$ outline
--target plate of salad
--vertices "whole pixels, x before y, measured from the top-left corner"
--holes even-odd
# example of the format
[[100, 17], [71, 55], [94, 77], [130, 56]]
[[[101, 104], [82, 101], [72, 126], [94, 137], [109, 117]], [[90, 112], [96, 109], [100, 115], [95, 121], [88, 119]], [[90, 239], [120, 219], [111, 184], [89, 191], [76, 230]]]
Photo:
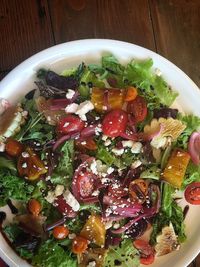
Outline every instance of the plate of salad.
[[62, 44], [45, 50], [25, 61], [12, 71], [0, 84], [0, 220], [1, 226], [0, 245], [0, 255], [10, 266], [61, 267], [136, 267], [148, 265], [155, 267], [186, 267], [198, 253], [200, 245], [198, 212], [200, 212], [200, 92], [196, 85], [179, 69], [166, 59], [151, 51], [135, 45], [113, 40], [82, 40]]

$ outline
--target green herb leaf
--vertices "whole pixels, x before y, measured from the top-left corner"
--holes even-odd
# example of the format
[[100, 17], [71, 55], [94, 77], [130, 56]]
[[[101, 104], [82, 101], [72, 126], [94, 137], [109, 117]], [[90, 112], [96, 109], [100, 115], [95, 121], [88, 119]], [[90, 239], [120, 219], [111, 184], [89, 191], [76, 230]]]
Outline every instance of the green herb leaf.
[[2, 168], [8, 169], [15, 172], [17, 171], [16, 166], [16, 165], [13, 160], [8, 159], [4, 157], [0, 157], [0, 168], [4, 169]]
[[181, 189], [184, 190], [187, 186], [193, 182], [200, 182], [200, 166], [198, 165], [193, 164], [192, 161], [190, 161], [187, 168], [184, 179]]
[[115, 247], [110, 247], [110, 248], [105, 259], [104, 267], [110, 267], [117, 266], [119, 265], [121, 267], [138, 267], [140, 264], [139, 258], [139, 254], [136, 248], [134, 248], [134, 247], [131, 240], [129, 238], [128, 240], [124, 240], [119, 246]]

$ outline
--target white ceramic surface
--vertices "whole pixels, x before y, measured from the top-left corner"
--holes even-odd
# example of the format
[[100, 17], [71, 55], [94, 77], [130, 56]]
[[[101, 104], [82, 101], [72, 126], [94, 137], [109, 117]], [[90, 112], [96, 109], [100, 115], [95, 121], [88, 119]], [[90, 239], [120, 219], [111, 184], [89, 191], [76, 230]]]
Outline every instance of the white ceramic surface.
[[[132, 44], [119, 41], [95, 39], [93, 40], [83, 40], [70, 42], [58, 45], [45, 50], [33, 56], [22, 63], [7, 75], [0, 83], [0, 96], [8, 99], [14, 102], [16, 101], [27, 92], [34, 88], [35, 73], [39, 68], [44, 67], [49, 68], [58, 72], [71, 67], [76, 66], [82, 62], [89, 63], [96, 63], [100, 61], [102, 55], [108, 52], [113, 53], [123, 64], [133, 58], [144, 59], [151, 57], [154, 62], [154, 67], [161, 70], [165, 79], [172, 87], [172, 88], [180, 93], [176, 104], [181, 106], [185, 112], [191, 112], [200, 116], [200, 91], [188, 76], [177, 67], [166, 59], [155, 53], [149, 50]], [[200, 250], [200, 233], [199, 235], [200, 223], [199, 217], [200, 211], [200, 206], [191, 206], [186, 219], [186, 230], [188, 238], [186, 243], [182, 245], [181, 249], [168, 255], [158, 258], [152, 267], [186, 267], [197, 255]], [[0, 256], [8, 263], [10, 267], [26, 267], [31, 266], [18, 257], [14, 252], [7, 244], [0, 234]]]

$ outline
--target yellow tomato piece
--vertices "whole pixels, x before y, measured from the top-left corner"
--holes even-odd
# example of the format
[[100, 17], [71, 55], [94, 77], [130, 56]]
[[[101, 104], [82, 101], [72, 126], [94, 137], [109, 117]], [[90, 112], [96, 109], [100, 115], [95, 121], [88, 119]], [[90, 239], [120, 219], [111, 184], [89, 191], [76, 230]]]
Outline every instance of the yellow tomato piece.
[[88, 219], [81, 232], [80, 235], [85, 238], [89, 240], [93, 243], [99, 246], [104, 246], [105, 240], [105, 235], [106, 233], [105, 226], [102, 221], [101, 217], [97, 215], [90, 215]]
[[100, 88], [94, 87], [92, 90], [91, 98], [91, 102], [92, 102], [94, 106], [96, 111], [101, 112], [105, 112], [109, 109], [113, 109], [122, 108], [123, 102], [124, 104], [124, 99], [126, 90], [122, 89], [112, 88]]
[[180, 149], [177, 149], [172, 152], [172, 153], [165, 168], [163, 172], [162, 179], [169, 183], [173, 186], [177, 188], [180, 188], [182, 184], [188, 164], [190, 160], [190, 155], [186, 152]]

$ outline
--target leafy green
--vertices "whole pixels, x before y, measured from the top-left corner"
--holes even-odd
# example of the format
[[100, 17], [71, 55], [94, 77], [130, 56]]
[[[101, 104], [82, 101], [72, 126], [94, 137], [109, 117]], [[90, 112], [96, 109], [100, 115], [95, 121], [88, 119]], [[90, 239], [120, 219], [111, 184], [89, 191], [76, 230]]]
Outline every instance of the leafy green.
[[160, 175], [161, 171], [157, 166], [153, 166], [149, 168], [144, 171], [140, 174], [140, 178], [147, 179], [151, 179], [158, 180], [160, 179]]
[[77, 215], [74, 219], [70, 220], [72, 219], [66, 221], [65, 224], [69, 229], [72, 233], [79, 234], [83, 227], [86, 221], [86, 220], [81, 219], [80, 215]]
[[[6, 225], [3, 229], [3, 231], [6, 235], [10, 241], [11, 242], [15, 241], [23, 232], [18, 226], [17, 224], [13, 223], [14, 224]], [[33, 257], [33, 253], [28, 250], [24, 248], [16, 248], [16, 250], [22, 258], [27, 259], [31, 259]]]
[[179, 113], [179, 120], [181, 120], [186, 126], [186, 128], [180, 136], [178, 137], [177, 142], [177, 146], [178, 146], [184, 149], [187, 149], [189, 138], [191, 134], [195, 131], [198, 131], [200, 128], [200, 118], [196, 116], [191, 114], [183, 116], [182, 117]]
[[100, 207], [94, 204], [86, 203], [88, 204], [81, 204], [80, 207], [79, 211], [88, 210], [91, 212], [100, 213], [101, 211]]
[[110, 248], [105, 259], [104, 266], [105, 267], [111, 267], [115, 266], [126, 267], [136, 267], [140, 265], [139, 256], [139, 254], [136, 248], [134, 248], [134, 247], [131, 240], [129, 239], [125, 240], [118, 246], [116, 247], [110, 247]]
[[193, 164], [192, 161], [190, 161], [187, 168], [183, 182], [181, 189], [184, 190], [187, 186], [193, 182], [200, 182], [200, 166], [198, 165]]
[[54, 171], [52, 176], [51, 177], [51, 182], [54, 184], [60, 184], [65, 186], [70, 183], [71, 180], [73, 175], [73, 170], [74, 152], [74, 141], [72, 140], [70, 140], [65, 142], [60, 151], [61, 155], [58, 165]]
[[13, 175], [8, 172], [3, 172], [3, 170], [1, 170], [0, 173], [0, 206], [2, 206], [6, 205], [8, 199], [20, 200], [21, 201], [27, 202], [29, 199], [34, 189], [34, 186], [30, 185], [22, 178], [16, 177], [18, 176]]
[[163, 227], [164, 227], [170, 224], [170, 222], [171, 222], [178, 237], [179, 242], [184, 242], [186, 239], [185, 230], [184, 217], [182, 208], [174, 201], [172, 197], [172, 192], [173, 194], [174, 190], [170, 185], [166, 184], [164, 184], [162, 190], [162, 207], [160, 213], [154, 218], [153, 223], [153, 231], [151, 235], [151, 238], [150, 243], [154, 246], [156, 242], [156, 238], [161, 232]]
[[32, 260], [32, 264], [35, 266], [42, 267], [70, 267], [78, 267], [77, 260], [71, 253], [69, 249], [65, 250], [59, 243], [54, 240], [47, 240], [42, 243], [39, 248], [37, 253], [34, 256]]
[[8, 169], [15, 172], [17, 171], [16, 166], [16, 165], [13, 160], [8, 159], [4, 157], [0, 157], [0, 168]]
[[104, 82], [97, 78], [97, 76], [87, 67], [85, 67], [84, 72], [83, 72], [80, 80], [80, 84], [78, 89], [80, 94], [83, 98], [89, 98], [90, 94], [90, 87], [93, 86], [101, 88], [105, 87], [105, 86]]

